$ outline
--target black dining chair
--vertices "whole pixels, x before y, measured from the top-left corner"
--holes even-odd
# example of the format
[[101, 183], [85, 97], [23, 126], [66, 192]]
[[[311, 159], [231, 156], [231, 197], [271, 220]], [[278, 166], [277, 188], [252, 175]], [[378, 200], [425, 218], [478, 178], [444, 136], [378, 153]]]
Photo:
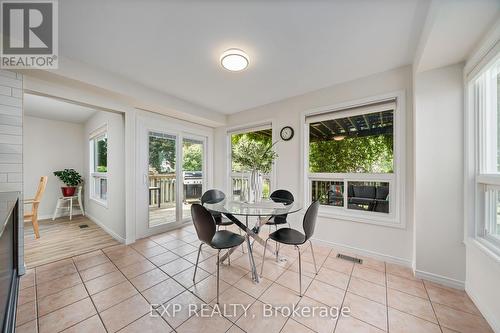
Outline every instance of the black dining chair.
[[303, 219], [303, 229], [304, 233], [291, 228], [281, 228], [270, 234], [268, 238], [266, 239], [265, 244], [261, 269], [261, 276], [263, 271], [264, 266], [266, 249], [268, 240], [270, 239], [282, 244], [289, 245], [293, 245], [298, 250], [299, 272], [299, 295], [302, 296], [302, 273], [301, 254], [299, 246], [309, 242], [313, 259], [316, 274], [318, 274], [312, 243], [310, 239], [313, 235], [317, 218], [319, 205], [319, 201], [314, 201], [308, 208]]
[[[294, 197], [292, 193], [286, 190], [282, 189], [277, 190], [272, 192], [270, 196], [270, 199], [275, 202], [281, 202], [286, 204], [290, 204], [294, 202]], [[271, 227], [274, 226], [276, 231], [279, 225], [287, 224], [290, 229], [290, 224], [287, 220], [287, 214], [273, 216], [264, 224], [269, 226], [269, 233], [271, 233]], [[275, 254], [276, 252], [276, 259], [278, 262], [279, 252], [279, 243], [276, 243]]]
[[[210, 189], [212, 190], [207, 190], [202, 196], [200, 200], [202, 206], [206, 203], [211, 204], [213, 204], [221, 202], [226, 199], [225, 198], [225, 194], [221, 191], [216, 189]], [[233, 224], [233, 222], [229, 220], [223, 218], [222, 214], [217, 212], [211, 212], [212, 216], [213, 216], [218, 229], [219, 229], [221, 225], [226, 227], [232, 224]]]
[[[206, 208], [199, 204], [192, 204], [191, 211], [192, 218], [198, 238], [201, 241], [199, 247], [194, 273], [193, 278], [193, 283], [195, 280], [202, 245], [205, 244], [217, 250], [217, 305], [219, 302], [219, 284], [220, 276], [219, 278], [220, 254], [221, 250], [227, 249], [227, 250], [240, 245], [245, 241], [244, 237], [235, 233], [225, 230], [216, 231], [216, 225], [213, 216]], [[228, 252], [228, 261], [229, 259], [229, 250]]]
[[[280, 189], [271, 193], [270, 198], [272, 201], [277, 202], [282, 202], [286, 204], [290, 204], [294, 202], [294, 197], [292, 193], [286, 190]], [[287, 224], [290, 228], [290, 224], [287, 220], [287, 214], [282, 214], [284, 215], [278, 215], [271, 217], [267, 223], [266, 221], [266, 225], [271, 226], [275, 226], [276, 230], [278, 226], [278, 225]]]

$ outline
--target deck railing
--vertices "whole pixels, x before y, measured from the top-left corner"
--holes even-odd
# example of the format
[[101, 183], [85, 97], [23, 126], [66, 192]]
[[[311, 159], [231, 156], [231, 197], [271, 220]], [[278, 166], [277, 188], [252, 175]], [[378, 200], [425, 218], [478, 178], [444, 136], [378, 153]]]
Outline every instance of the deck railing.
[[[249, 195], [249, 182], [251, 174], [248, 172], [233, 172], [231, 176], [231, 187], [233, 200], [239, 201], [242, 200], [247, 200]], [[265, 198], [269, 196], [270, 192], [270, 175], [264, 173], [263, 178], [263, 197]]]
[[[171, 174], [149, 174], [149, 187], [158, 187], [160, 192], [160, 204], [164, 203], [175, 202], [176, 188], [176, 177], [175, 173]], [[157, 192], [154, 190], [149, 192], [150, 198], [150, 205], [154, 206], [158, 204], [158, 197]]]

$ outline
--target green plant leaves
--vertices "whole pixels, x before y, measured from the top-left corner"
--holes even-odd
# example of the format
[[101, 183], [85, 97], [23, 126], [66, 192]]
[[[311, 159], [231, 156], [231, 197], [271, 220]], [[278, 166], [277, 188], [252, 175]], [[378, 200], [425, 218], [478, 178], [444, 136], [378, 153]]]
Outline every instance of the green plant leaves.
[[63, 169], [65, 170], [55, 171], [53, 174], [59, 178], [65, 185], [73, 187], [73, 186], [77, 186], [84, 181], [82, 177], [76, 170], [72, 169]]

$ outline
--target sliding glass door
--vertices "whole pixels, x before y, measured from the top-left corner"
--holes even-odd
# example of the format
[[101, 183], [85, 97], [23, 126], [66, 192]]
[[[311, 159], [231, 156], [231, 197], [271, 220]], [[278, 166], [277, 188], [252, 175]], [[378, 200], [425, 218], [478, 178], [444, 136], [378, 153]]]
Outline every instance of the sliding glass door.
[[143, 237], [172, 229], [191, 219], [190, 208], [193, 203], [199, 203], [202, 193], [206, 188], [207, 176], [207, 137], [190, 132], [186, 129], [182, 131], [168, 122], [145, 118], [139, 118], [137, 126], [138, 180], [138, 188], [136, 209], [137, 215], [137, 227], [136, 231], [138, 238]]
[[154, 131], [149, 131], [148, 139], [149, 143], [148, 180], [148, 200], [149, 222], [149, 227], [153, 227], [169, 223], [174, 223], [177, 221], [176, 192], [176, 165], [177, 143], [177, 137], [171, 134]]

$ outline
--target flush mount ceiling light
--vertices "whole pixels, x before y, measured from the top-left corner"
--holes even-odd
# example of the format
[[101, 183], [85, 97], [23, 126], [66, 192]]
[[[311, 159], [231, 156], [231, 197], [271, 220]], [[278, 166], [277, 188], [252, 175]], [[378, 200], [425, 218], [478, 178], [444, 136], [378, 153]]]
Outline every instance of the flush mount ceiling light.
[[249, 59], [247, 54], [241, 50], [237, 49], [229, 49], [222, 53], [220, 59], [221, 65], [226, 69], [230, 71], [239, 71], [243, 70], [248, 67], [249, 63]]
[[336, 141], [341, 141], [345, 139], [347, 137], [344, 135], [337, 135], [332, 138]]

